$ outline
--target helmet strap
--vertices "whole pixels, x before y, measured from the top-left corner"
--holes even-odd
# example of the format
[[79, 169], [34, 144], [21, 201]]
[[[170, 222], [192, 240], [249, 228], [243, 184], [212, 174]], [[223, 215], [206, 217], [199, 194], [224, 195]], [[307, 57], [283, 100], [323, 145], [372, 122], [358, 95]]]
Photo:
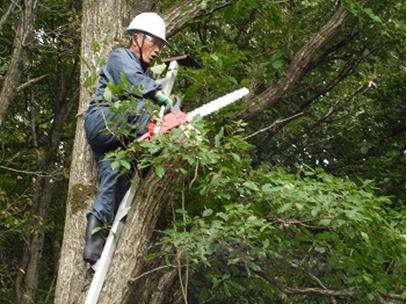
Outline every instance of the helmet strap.
[[139, 49], [140, 59], [143, 69], [146, 68], [147, 64], [144, 62], [142, 50], [143, 46], [144, 46], [145, 40], [146, 35], [143, 33], [142, 32], [143, 37], [142, 35], [143, 38], [141, 46], [140, 45], [137, 39], [135, 39], [136, 44]]

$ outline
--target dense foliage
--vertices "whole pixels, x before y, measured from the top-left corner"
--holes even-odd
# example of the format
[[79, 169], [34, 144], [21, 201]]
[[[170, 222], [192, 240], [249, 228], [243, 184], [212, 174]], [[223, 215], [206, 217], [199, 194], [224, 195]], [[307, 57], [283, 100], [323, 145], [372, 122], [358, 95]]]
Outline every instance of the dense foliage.
[[[163, 177], [171, 160], [177, 160], [183, 179], [174, 186], [173, 218], [161, 241], [169, 268], [177, 268], [185, 300], [203, 303], [260, 303], [403, 302], [405, 295], [405, 4], [401, 1], [368, 1], [364, 6], [353, 0], [346, 0], [345, 5], [354, 18], [319, 52], [305, 74], [276, 105], [248, 124], [236, 119], [236, 113], [246, 105], [240, 102], [211, 116], [209, 120], [198, 120], [190, 127], [181, 128], [142, 144], [133, 144], [110, 155], [118, 161], [113, 165], [129, 171], [134, 156], [138, 157], [140, 169], [152, 167], [158, 177]], [[35, 25], [36, 33], [25, 60], [22, 83], [40, 75], [47, 77], [18, 92], [9, 110], [0, 137], [0, 301], [6, 303], [18, 302], [27, 260], [24, 251], [30, 243], [30, 237], [40, 231], [45, 233], [36, 302], [51, 302], [62, 235], [67, 183], [78, 99], [80, 50], [79, 45], [81, 7], [79, 1], [47, 1], [40, 1]], [[254, 97], [286, 75], [291, 60], [309, 38], [325, 24], [341, 1], [276, 1], [238, 0], [233, 4], [191, 21], [187, 27], [175, 35], [161, 57], [189, 54], [200, 67], [180, 67], [175, 93], [181, 96], [186, 111], [242, 86], [249, 87]], [[21, 11], [17, 6], [11, 18], [1, 25], [0, 82], [4, 79], [13, 52], [13, 36]], [[124, 80], [120, 87], [110, 86], [105, 98], [114, 104], [118, 113], [133, 109], [132, 99], [123, 100], [123, 95], [136, 92], [138, 88], [129, 89]], [[39, 226], [32, 226], [37, 198], [45, 194], [51, 195], [51, 203]], [[180, 1], [159, 0], [157, 10], [164, 12]], [[5, 15], [10, 1], [0, 1], [0, 14]], [[45, 189], [37, 182], [46, 179], [52, 187]], [[181, 257], [177, 266], [170, 263], [178, 253]], [[125, 136], [130, 130], [121, 128], [113, 130]], [[205, 0], [197, 3], [205, 8], [211, 2]], [[95, 75], [84, 86], [94, 86]], [[145, 259], [153, 260], [159, 255], [152, 253]], [[268, 126], [267, 131], [253, 133]]]

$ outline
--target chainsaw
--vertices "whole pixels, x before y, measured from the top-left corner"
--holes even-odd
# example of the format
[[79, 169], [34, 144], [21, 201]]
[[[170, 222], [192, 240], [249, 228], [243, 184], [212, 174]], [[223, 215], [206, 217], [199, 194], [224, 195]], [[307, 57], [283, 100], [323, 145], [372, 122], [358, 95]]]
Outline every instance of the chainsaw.
[[159, 119], [155, 122], [149, 122], [147, 126], [148, 131], [140, 137], [138, 139], [139, 142], [145, 141], [150, 139], [156, 134], [160, 134], [165, 133], [174, 128], [178, 127], [182, 124], [189, 122], [198, 117], [204, 117], [223, 108], [247, 95], [250, 91], [246, 88], [241, 88], [226, 95], [216, 99], [208, 103], [203, 105], [188, 113], [185, 113], [180, 110], [180, 100], [178, 100], [174, 107], [173, 107], [169, 113], [164, 115], [164, 106], [161, 107], [160, 112]]

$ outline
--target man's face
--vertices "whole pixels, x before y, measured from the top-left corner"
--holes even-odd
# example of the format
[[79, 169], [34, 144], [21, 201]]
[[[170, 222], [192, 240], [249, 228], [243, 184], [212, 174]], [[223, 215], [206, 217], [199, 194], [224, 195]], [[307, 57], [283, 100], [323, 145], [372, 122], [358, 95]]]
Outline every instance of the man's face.
[[[158, 39], [154, 37], [144, 34], [139, 33], [135, 35], [135, 39], [137, 39], [138, 45], [136, 49], [137, 49], [140, 45], [142, 54], [142, 58], [145, 63], [149, 65], [153, 64], [156, 58], [159, 54], [162, 48], [162, 42]], [[144, 38], [144, 42], [143, 44], [143, 40]]]

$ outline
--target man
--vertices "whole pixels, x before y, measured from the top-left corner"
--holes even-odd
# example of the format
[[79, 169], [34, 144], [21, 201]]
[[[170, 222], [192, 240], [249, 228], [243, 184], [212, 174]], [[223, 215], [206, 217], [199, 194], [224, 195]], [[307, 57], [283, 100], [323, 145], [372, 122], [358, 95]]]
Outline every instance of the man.
[[[118, 207], [129, 185], [129, 175], [118, 176], [118, 169], [113, 170], [111, 166], [112, 161], [101, 161], [107, 152], [114, 150], [122, 145], [122, 141], [108, 130], [106, 125], [118, 119], [116, 114], [110, 111], [110, 106], [103, 98], [105, 89], [108, 83], [119, 84], [121, 75], [125, 75], [130, 84], [142, 86], [143, 97], [151, 100], [160, 106], [164, 105], [168, 109], [171, 104], [170, 99], [161, 92], [161, 86], [146, 74], [146, 70], [154, 61], [160, 52], [163, 45], [167, 43], [166, 38], [166, 27], [162, 18], [154, 13], [143, 13], [136, 16], [131, 22], [127, 30], [131, 38], [129, 49], [121, 48], [113, 51], [106, 64], [101, 71], [97, 89], [85, 117], [85, 130], [88, 141], [98, 161], [99, 169], [99, 186], [93, 207], [87, 216], [86, 241], [83, 257], [86, 262], [93, 264], [99, 259], [108, 233], [107, 227], [111, 225]], [[137, 113], [124, 113], [127, 123], [135, 127], [134, 139], [138, 136], [146, 132], [146, 126], [150, 119], [148, 112], [144, 111], [145, 105], [141, 97], [137, 105]]]

